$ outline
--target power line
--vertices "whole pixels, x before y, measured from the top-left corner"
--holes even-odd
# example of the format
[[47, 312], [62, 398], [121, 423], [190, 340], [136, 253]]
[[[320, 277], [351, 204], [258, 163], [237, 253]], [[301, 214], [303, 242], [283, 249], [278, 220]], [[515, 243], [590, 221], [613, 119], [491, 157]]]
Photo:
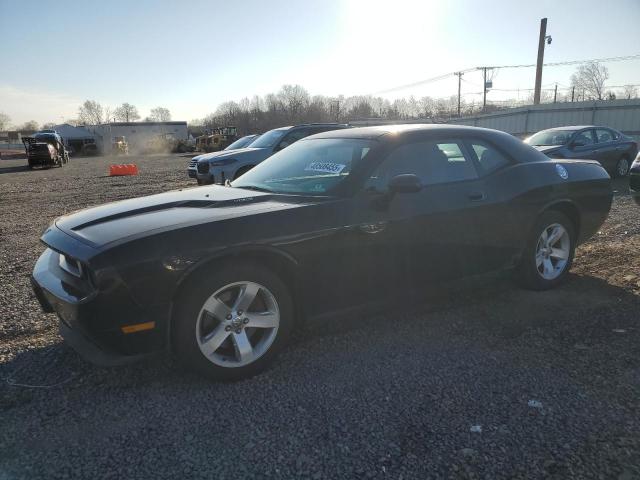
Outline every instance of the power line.
[[[521, 64], [517, 65], [506, 65], [470, 68], [444, 74], [408, 84], [406, 84], [372, 93], [369, 95], [378, 95], [393, 92], [427, 84], [442, 80], [455, 75], [467, 73], [473, 71], [481, 70], [521, 68], [526, 68], [535, 67], [537, 64]], [[595, 62], [604, 63], [640, 59], [640, 54], [634, 54], [634, 55], [611, 57], [592, 59], [565, 61], [544, 63], [543, 66], [555, 66], [574, 65]]]

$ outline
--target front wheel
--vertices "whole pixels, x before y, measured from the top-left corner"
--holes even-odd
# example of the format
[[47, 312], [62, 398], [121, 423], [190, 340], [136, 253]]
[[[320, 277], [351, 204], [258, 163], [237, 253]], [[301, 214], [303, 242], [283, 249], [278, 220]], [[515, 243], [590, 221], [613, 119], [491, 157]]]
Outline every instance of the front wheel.
[[243, 264], [237, 265], [231, 264], [214, 273], [201, 275], [190, 282], [177, 302], [176, 312], [172, 321], [172, 336], [176, 352], [181, 360], [189, 367], [212, 379], [219, 380], [230, 380], [250, 377], [265, 369], [286, 343], [293, 327], [293, 303], [287, 287], [278, 276], [263, 268]]
[[576, 234], [573, 224], [566, 215], [556, 211], [547, 211], [540, 216], [527, 241], [519, 264], [516, 270], [516, 277], [520, 284], [526, 288], [537, 290], [545, 290], [555, 287], [564, 280], [572, 264], [575, 252]]

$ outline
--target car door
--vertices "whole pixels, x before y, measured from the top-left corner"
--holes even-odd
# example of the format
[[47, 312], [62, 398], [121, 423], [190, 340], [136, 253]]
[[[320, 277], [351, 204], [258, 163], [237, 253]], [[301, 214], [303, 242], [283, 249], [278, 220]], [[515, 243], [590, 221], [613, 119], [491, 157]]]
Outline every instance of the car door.
[[594, 159], [599, 161], [606, 169], [614, 169], [618, 160], [621, 156], [618, 142], [614, 139], [614, 134], [611, 130], [603, 128], [597, 128], [595, 131], [596, 144], [595, 157]]
[[[396, 147], [368, 177], [361, 195], [359, 208], [356, 208], [361, 246], [361, 269], [369, 292], [378, 296], [383, 292], [405, 291], [416, 285], [465, 275], [477, 270], [480, 249], [478, 244], [489, 197], [475, 165], [462, 140], [458, 138], [443, 138], [435, 140], [419, 140]], [[417, 175], [423, 186], [420, 192], [397, 194], [385, 204], [388, 192], [386, 187], [393, 176], [409, 173]]]
[[595, 159], [596, 152], [595, 143], [595, 137], [593, 129], [585, 129], [579, 131], [574, 134], [569, 143], [569, 147], [566, 156], [573, 159]]

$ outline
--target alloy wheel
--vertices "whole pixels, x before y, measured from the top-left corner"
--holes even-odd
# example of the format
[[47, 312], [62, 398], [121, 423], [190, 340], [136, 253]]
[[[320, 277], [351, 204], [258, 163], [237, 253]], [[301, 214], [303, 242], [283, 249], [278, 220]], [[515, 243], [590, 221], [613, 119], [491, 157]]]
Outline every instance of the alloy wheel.
[[627, 175], [629, 170], [629, 162], [626, 158], [622, 158], [618, 161], [617, 168], [617, 172], [619, 176], [623, 177]]
[[538, 273], [546, 280], [553, 280], [557, 278], [562, 274], [566, 267], [569, 259], [571, 249], [571, 241], [567, 231], [561, 224], [555, 223], [545, 228], [539, 238], [537, 243], [535, 260]]
[[280, 323], [280, 313], [275, 296], [265, 287], [252, 281], [242, 281], [226, 285], [219, 289], [206, 300], [199, 312], [196, 324], [196, 339], [201, 352], [209, 361], [216, 365], [229, 368], [240, 367], [250, 364], [266, 353], [275, 340]]

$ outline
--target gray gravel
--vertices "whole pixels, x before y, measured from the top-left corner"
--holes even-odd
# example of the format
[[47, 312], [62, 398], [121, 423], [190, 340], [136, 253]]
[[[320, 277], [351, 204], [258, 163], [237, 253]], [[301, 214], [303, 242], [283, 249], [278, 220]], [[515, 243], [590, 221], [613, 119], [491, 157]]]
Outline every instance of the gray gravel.
[[105, 177], [109, 158], [75, 159], [64, 169], [31, 172], [20, 169], [21, 161], [0, 161], [0, 478], [293, 478], [523, 478], [640, 479], [640, 208], [632, 202], [621, 182], [610, 219], [593, 241], [580, 248], [570, 281], [553, 292], [535, 293], [515, 288], [504, 273], [453, 283], [425, 293], [424, 302], [369, 317], [338, 318], [304, 327], [267, 373], [236, 383], [208, 383], [163, 357], [123, 368], [103, 369], [85, 363], [57, 337], [55, 316], [42, 313], [29, 290], [28, 275], [42, 248], [37, 238], [53, 217], [88, 205], [193, 185], [185, 177], [186, 158], [175, 156], [133, 158], [142, 171], [139, 177], [113, 178]]

